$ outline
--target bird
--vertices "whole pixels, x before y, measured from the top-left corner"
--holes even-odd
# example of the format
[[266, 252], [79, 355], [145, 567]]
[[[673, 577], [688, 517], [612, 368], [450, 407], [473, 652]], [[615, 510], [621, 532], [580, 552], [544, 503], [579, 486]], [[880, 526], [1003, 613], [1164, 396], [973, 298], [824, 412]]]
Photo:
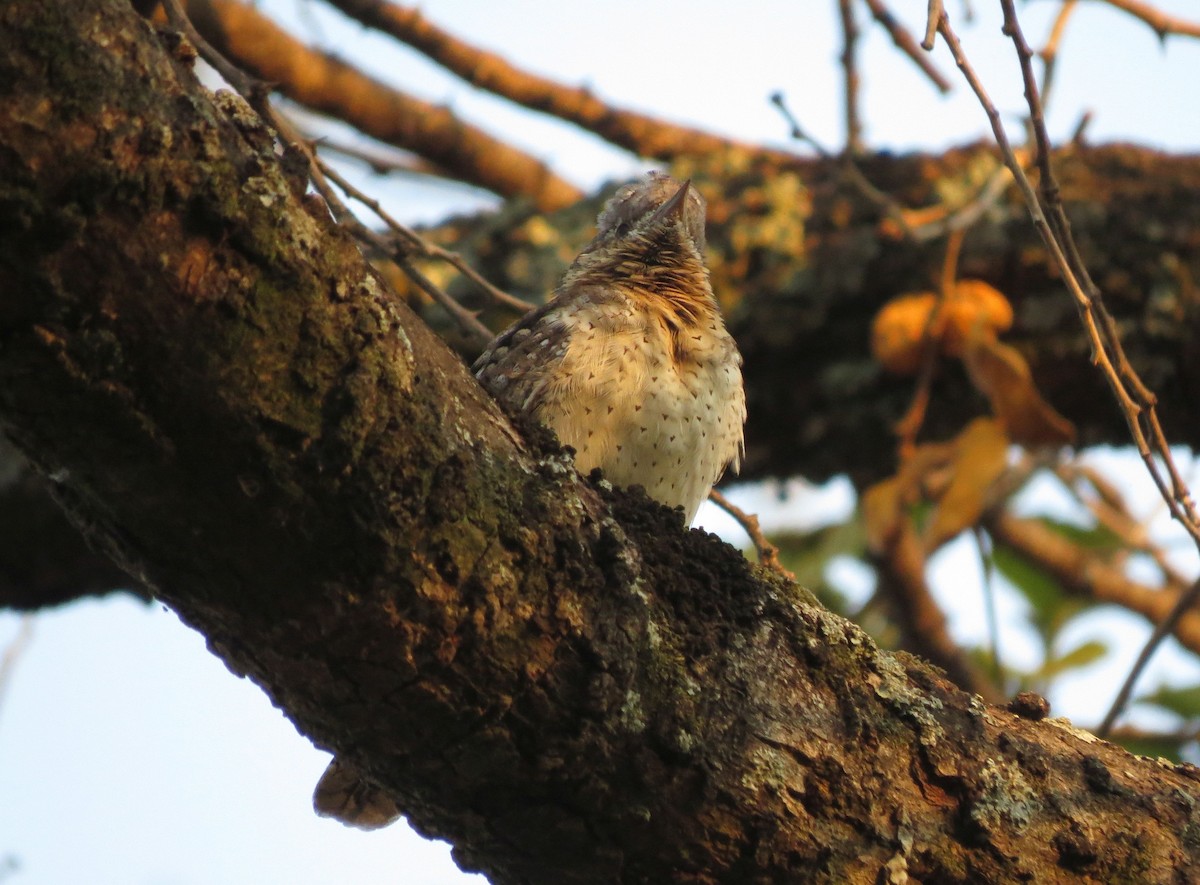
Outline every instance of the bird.
[[[552, 297], [496, 336], [471, 367], [480, 383], [504, 408], [533, 418], [553, 430], [560, 442], [574, 450], [575, 467], [586, 475], [598, 467], [609, 482], [619, 486], [641, 486], [651, 498], [680, 511], [687, 526], [727, 466], [738, 471], [744, 451], [745, 399], [741, 372], [742, 358], [724, 323], [704, 260], [706, 203], [689, 181], [678, 182], [664, 173], [652, 172], [641, 180], [619, 188], [597, 216], [597, 233], [568, 268]], [[355, 768], [334, 757], [313, 793], [316, 812], [364, 830], [385, 826], [399, 817], [402, 810], [386, 793], [362, 779]]]
[[738, 472], [744, 452], [745, 400], [739, 351], [724, 322], [704, 259], [706, 202], [688, 180], [681, 183], [664, 173], [655, 172], [618, 190], [598, 215], [596, 234], [566, 271], [552, 298], [498, 335], [471, 367], [484, 388], [507, 409], [530, 416], [554, 431], [560, 442], [574, 450], [575, 466], [586, 475], [597, 467], [614, 486], [641, 486], [650, 497], [671, 508], [682, 507], [684, 524], [689, 524], [726, 468]]

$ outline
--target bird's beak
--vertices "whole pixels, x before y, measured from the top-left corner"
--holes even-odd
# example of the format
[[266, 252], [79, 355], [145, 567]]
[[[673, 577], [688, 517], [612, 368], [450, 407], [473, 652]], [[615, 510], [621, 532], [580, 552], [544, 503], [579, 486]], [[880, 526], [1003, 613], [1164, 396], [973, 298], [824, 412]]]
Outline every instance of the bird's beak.
[[690, 179], [687, 179], [680, 187], [653, 215], [653, 223], [682, 217], [690, 189]]

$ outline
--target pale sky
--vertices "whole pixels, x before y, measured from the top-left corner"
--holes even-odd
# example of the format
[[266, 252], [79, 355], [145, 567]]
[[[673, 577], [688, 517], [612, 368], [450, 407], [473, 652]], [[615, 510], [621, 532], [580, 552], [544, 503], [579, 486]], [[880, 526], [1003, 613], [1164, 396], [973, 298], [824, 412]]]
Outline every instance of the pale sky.
[[[366, 835], [311, 815], [310, 792], [326, 761], [252, 683], [231, 676], [197, 636], [161, 607], [119, 597], [41, 614], [0, 701], [0, 882], [16, 885], [205, 885], [481, 882], [456, 871], [446, 846], [424, 841], [402, 824]], [[572, 4], [527, 0], [512, 3], [448, 2], [425, 4], [426, 15], [466, 39], [499, 50], [531, 70], [590, 86], [606, 99], [751, 141], [785, 144], [786, 128], [765, 97], [782, 89], [807, 130], [834, 149], [841, 136], [840, 40], [834, 27], [833, 2], [751, 3], [735, 18], [726, 2]], [[1179, 151], [1200, 151], [1200, 42], [1173, 39], [1163, 49], [1148, 28], [1097, 3], [1084, 3], [1076, 14], [1064, 44], [1050, 120], [1052, 135], [1070, 133], [1083, 109], [1094, 111], [1091, 141], [1126, 140]], [[646, 165], [578, 133], [482, 95], [319, 6], [290, 0], [260, 3], [302, 37], [313, 37], [427, 99], [449, 103], [465, 117], [517, 142], [584, 187], [642, 171]], [[941, 99], [879, 30], [863, 20], [863, 115], [869, 144], [899, 151], [967, 143], [986, 134], [986, 121], [941, 46], [934, 58], [956, 85], [955, 95]], [[964, 26], [959, 2], [947, 5], [997, 104], [1016, 121], [1022, 106], [1011, 46], [999, 34], [997, 3], [975, 0], [978, 24]], [[975, 555], [960, 546], [937, 558], [934, 580], [958, 636], [977, 638], [984, 632], [978, 602], [960, 591], [977, 585]], [[766, 510], [769, 525], [809, 523], [850, 506], [844, 483], [816, 494], [796, 485], [786, 502], [762, 488], [739, 492], [742, 505]], [[361, 173], [357, 181], [387, 194], [394, 211], [411, 221], [488, 203], [470, 190], [391, 184]], [[1135, 649], [1071, 682], [1053, 700], [1057, 711], [1086, 718], [1113, 689]], [[1155, 513], [1154, 499], [1136, 461], [1100, 452], [1096, 457], [1126, 479], [1144, 513]], [[1141, 685], [1197, 677], [1194, 663], [1180, 654], [1161, 656]], [[1092, 618], [1071, 627], [1076, 635], [1145, 635], [1133, 618]], [[1031, 42], [1040, 45], [1056, 3], [1018, 4]], [[1018, 625], [1023, 611], [1018, 599], [1001, 595], [1001, 622]], [[1021, 661], [1033, 653], [1014, 630], [1005, 630], [1006, 651]], [[741, 545], [730, 523], [703, 509], [699, 520]], [[18, 617], [0, 613], [0, 652], [17, 633]], [[837, 565], [846, 586], [862, 588], [867, 577], [847, 563]], [[1200, 16], [1192, 0], [1158, 3], [1179, 16]]]

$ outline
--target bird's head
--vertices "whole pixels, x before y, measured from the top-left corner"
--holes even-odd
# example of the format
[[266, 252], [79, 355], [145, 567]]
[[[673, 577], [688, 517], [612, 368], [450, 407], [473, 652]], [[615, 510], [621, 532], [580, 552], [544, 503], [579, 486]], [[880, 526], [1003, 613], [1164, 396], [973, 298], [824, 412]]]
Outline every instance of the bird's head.
[[593, 243], [625, 239], [636, 232], [659, 237], [676, 235], [689, 240], [698, 253], [702, 254], [705, 246], [705, 224], [706, 204], [699, 192], [687, 181], [681, 183], [662, 172], [651, 172], [643, 180], [622, 186], [605, 205], [597, 220], [597, 234]]
[[672, 294], [712, 297], [703, 255], [705, 244], [705, 200], [688, 181], [678, 182], [664, 173], [653, 172], [640, 181], [623, 186], [605, 205], [597, 219], [597, 234], [579, 255], [563, 282], [625, 283], [657, 290], [670, 289]]

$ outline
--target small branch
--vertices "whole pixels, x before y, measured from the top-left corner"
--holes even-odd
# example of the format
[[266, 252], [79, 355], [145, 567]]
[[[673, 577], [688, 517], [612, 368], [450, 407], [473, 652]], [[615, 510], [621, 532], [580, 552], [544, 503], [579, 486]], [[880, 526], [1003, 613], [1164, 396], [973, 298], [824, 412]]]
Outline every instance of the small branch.
[[1059, 10], [1051, 29], [1050, 34], [1044, 47], [1038, 53], [1043, 63], [1043, 72], [1041, 90], [1044, 104], [1052, 88], [1057, 64], [1058, 50], [1067, 24], [1072, 14], [1078, 7], [1078, 0], [1065, 0]]
[[473, 283], [489, 298], [497, 304], [521, 312], [531, 310], [534, 305], [505, 292], [486, 279], [460, 255], [430, 242], [389, 214], [379, 202], [351, 184], [324, 161], [318, 161], [323, 172], [353, 199], [367, 207], [397, 235], [403, 259], [414, 256], [439, 260], [451, 265]]
[[[1163, 623], [1189, 591], [1188, 586], [1171, 583], [1165, 588], [1152, 587], [1129, 578], [1122, 570], [1076, 544], [1062, 534], [1034, 519], [1021, 518], [1007, 512], [996, 511], [985, 517], [984, 526], [997, 543], [1005, 545], [1054, 576], [1066, 591], [1093, 602], [1116, 605], [1135, 613], [1156, 624]], [[1190, 612], [1176, 619], [1177, 637], [1183, 646], [1200, 655], [1200, 613]]]
[[926, 320], [922, 335], [922, 356], [913, 399], [904, 415], [895, 425], [895, 432], [899, 438], [898, 447], [899, 460], [903, 462], [911, 457], [916, 447], [916, 439], [924, 420], [932, 391], [932, 384], [939, 348], [933, 334], [942, 316], [946, 299], [952, 296], [956, 278], [957, 266], [964, 233], [960, 230], [951, 234], [947, 243], [937, 301]]
[[[339, 223], [348, 228], [360, 240], [378, 249], [392, 258], [396, 264], [416, 285], [445, 310], [467, 335], [480, 345], [486, 344], [493, 336], [490, 330], [478, 320], [475, 313], [465, 308], [455, 299], [435, 284], [410, 261], [413, 254], [432, 255], [436, 247], [424, 243], [413, 231], [391, 218], [378, 203], [355, 188], [330, 166], [314, 158], [319, 171], [352, 198], [371, 208], [397, 235], [390, 241], [360, 222], [347, 212], [339, 213]], [[455, 256], [464, 268], [467, 264]]]
[[944, 16], [943, 0], [928, 0], [926, 30], [920, 47], [928, 52], [933, 50], [936, 36], [940, 22]]
[[1155, 7], [1139, 0], [1101, 0], [1109, 5], [1127, 13], [1142, 21], [1154, 30], [1160, 39], [1165, 41], [1166, 37], [1172, 34], [1200, 38], [1200, 24], [1166, 15]]
[[952, 83], [939, 71], [926, 54], [920, 51], [920, 45], [906, 27], [898, 21], [887, 6], [880, 0], [865, 0], [873, 17], [888, 31], [895, 45], [917, 65], [941, 93], [946, 94], [952, 90]]
[[769, 100], [779, 111], [789, 127], [789, 134], [792, 139], [810, 145], [820, 158], [829, 160], [834, 159], [835, 155], [819, 142], [801, 126], [797, 118], [788, 108], [785, 95], [782, 91], [776, 91], [769, 96]]
[[854, 18], [852, 0], [839, 0], [839, 8], [843, 37], [843, 49], [841, 60], [844, 73], [844, 97], [845, 139], [844, 156], [848, 158], [854, 157], [862, 153], [862, 126], [859, 108], [859, 93], [861, 82], [857, 64], [856, 48], [859, 31]]
[[540, 209], [548, 211], [576, 204], [584, 194], [531, 155], [458, 118], [448, 109], [420, 100], [372, 78], [339, 58], [313, 49], [287, 33], [259, 11], [237, 0], [208, 0], [204, 5], [211, 14], [196, 18], [206, 39], [231, 59], [302, 105], [341, 119], [370, 136], [422, 156], [455, 177], [506, 197], [525, 196]]
[[407, 153], [390, 155], [377, 151], [371, 151], [359, 146], [334, 141], [325, 137], [305, 132], [305, 138], [312, 143], [319, 153], [332, 153], [364, 163], [375, 173], [383, 175], [397, 174], [408, 175], [418, 178], [437, 178], [461, 188], [473, 188], [452, 177], [447, 171], [424, 159]]
[[995, 569], [990, 540], [979, 525], [972, 527], [972, 532], [980, 562], [983, 579], [982, 587], [993, 670], [993, 680], [1003, 691], [1007, 691], [1001, 644], [994, 575]]
[[737, 521], [754, 544], [760, 564], [776, 571], [791, 581], [796, 581], [795, 575], [783, 567], [779, 559], [779, 550], [763, 535], [757, 515], [748, 513], [735, 505], [717, 489], [712, 489], [708, 497], [718, 506]]
[[887, 599], [910, 650], [926, 658], [945, 671], [951, 680], [966, 690], [979, 694], [987, 700], [997, 703], [1003, 701], [1003, 693], [1000, 687], [984, 676], [950, 634], [944, 613], [934, 599], [925, 576], [926, 563], [921, 544], [910, 524], [902, 520], [884, 554], [875, 558], [874, 563], [879, 580], [878, 592]]

